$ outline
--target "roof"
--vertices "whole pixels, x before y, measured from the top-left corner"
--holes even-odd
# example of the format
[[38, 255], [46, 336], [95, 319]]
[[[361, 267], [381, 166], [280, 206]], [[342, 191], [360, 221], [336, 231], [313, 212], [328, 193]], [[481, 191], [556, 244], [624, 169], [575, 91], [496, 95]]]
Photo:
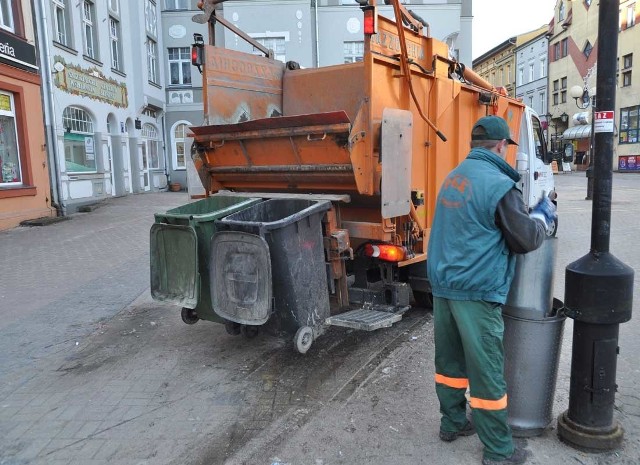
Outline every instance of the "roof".
[[591, 125], [579, 125], [571, 127], [564, 131], [563, 135], [563, 139], [566, 140], [574, 139], [589, 138], [591, 134]]

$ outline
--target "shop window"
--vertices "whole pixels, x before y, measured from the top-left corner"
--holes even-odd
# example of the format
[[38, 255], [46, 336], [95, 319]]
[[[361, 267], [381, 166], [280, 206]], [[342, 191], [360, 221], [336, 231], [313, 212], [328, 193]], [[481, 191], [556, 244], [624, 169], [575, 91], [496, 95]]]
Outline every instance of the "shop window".
[[147, 123], [142, 126], [142, 137], [144, 144], [146, 147], [146, 152], [148, 159], [148, 169], [160, 169], [160, 160], [159, 151], [160, 143], [157, 129], [152, 125]]
[[22, 184], [22, 175], [20, 159], [19, 148], [17, 141], [17, 133], [15, 109], [13, 95], [9, 93], [0, 92], [0, 186], [18, 185]]
[[64, 148], [65, 154], [66, 172], [73, 173], [77, 173], [96, 172], [95, 142], [94, 137], [93, 121], [91, 117], [85, 110], [75, 107], [66, 107], [63, 113], [63, 125], [65, 129], [64, 138]]
[[188, 124], [190, 123], [180, 123], [176, 125], [172, 135], [173, 135], [173, 153], [174, 169], [179, 170], [185, 169], [186, 167], [185, 155], [187, 150], [186, 143]]
[[359, 62], [363, 61], [364, 51], [364, 41], [345, 41], [343, 45], [343, 51], [344, 63], [350, 63]]
[[620, 121], [619, 140], [619, 144], [638, 143], [639, 141], [639, 130], [640, 132], [639, 120], [640, 106], [634, 106], [621, 109]]

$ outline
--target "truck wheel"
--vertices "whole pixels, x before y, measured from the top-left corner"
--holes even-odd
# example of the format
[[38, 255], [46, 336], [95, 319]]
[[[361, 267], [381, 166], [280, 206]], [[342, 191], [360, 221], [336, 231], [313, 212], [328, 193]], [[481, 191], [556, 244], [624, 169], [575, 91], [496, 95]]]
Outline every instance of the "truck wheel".
[[230, 335], [236, 336], [241, 334], [241, 324], [234, 322], [230, 321], [226, 321], [225, 324], [225, 328], [226, 332]]
[[414, 300], [418, 306], [427, 309], [433, 309], [433, 295], [429, 292], [413, 291]]
[[257, 336], [259, 331], [259, 327], [258, 326], [250, 325], [242, 325], [240, 330], [242, 335], [247, 339], [251, 339]]
[[300, 353], [304, 354], [308, 351], [311, 346], [313, 342], [313, 332], [312, 327], [304, 326], [298, 329], [294, 337], [294, 342], [296, 350]]
[[181, 311], [181, 317], [184, 323], [191, 325], [195, 324], [199, 321], [199, 317], [198, 317], [196, 312], [192, 309], [184, 307]]

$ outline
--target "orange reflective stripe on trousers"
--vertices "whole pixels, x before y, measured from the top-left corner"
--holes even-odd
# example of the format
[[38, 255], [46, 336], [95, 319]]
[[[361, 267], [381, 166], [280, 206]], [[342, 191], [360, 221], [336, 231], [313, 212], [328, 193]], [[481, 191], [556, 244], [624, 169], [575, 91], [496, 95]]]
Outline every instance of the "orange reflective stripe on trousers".
[[440, 374], [435, 374], [435, 382], [441, 384], [445, 385], [449, 387], [458, 389], [467, 388], [469, 384], [468, 378], [454, 378], [445, 376]]
[[487, 410], [502, 410], [507, 408], [507, 396], [506, 393], [503, 397], [497, 400], [492, 400], [482, 399], [475, 397], [470, 397], [470, 406], [473, 408]]

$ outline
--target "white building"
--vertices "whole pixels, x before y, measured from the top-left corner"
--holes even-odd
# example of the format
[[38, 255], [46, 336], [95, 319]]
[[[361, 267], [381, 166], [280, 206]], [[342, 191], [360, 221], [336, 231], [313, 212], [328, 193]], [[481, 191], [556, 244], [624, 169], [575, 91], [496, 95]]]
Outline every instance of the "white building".
[[66, 211], [74, 211], [80, 206], [111, 196], [148, 191], [166, 186], [162, 121], [165, 97], [163, 90], [164, 77], [162, 36], [159, 30], [159, 7], [154, 0], [107, 0], [35, 0], [39, 21], [39, 52], [42, 65], [45, 109], [49, 146], [58, 162], [53, 176], [59, 186], [58, 201]]

